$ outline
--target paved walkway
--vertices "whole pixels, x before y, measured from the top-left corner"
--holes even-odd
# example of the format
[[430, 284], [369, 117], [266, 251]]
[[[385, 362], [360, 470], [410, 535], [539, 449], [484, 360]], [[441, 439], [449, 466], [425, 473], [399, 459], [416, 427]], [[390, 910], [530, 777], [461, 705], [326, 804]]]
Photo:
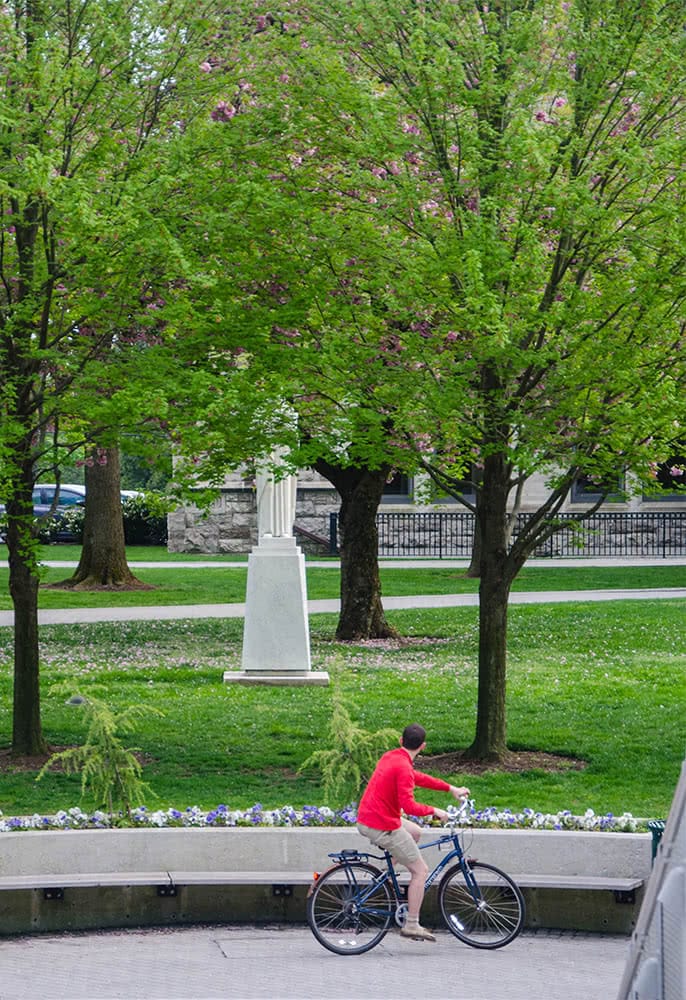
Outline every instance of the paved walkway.
[[[534, 558], [527, 560], [526, 567], [553, 568], [643, 566], [670, 566], [680, 565], [686, 567], [686, 555], [663, 558], [641, 557], [553, 558]], [[214, 559], [206, 559], [188, 560], [184, 559], [164, 561], [134, 561], [129, 563], [130, 568], [146, 568], [169, 569], [182, 567], [191, 569], [220, 568], [247, 569], [247, 561], [233, 561]], [[469, 559], [441, 558], [383, 558], [379, 560], [379, 568], [392, 569], [433, 569], [468, 568]], [[320, 560], [307, 558], [306, 563], [308, 568], [321, 568], [338, 570], [340, 565], [337, 559]], [[42, 565], [59, 568], [75, 568], [78, 564], [74, 561], [46, 560]]]
[[321, 948], [307, 928], [253, 927], [243, 925], [118, 931], [25, 937], [0, 941], [0, 999], [5, 1000], [153, 1000], [209, 1000], [215, 998], [291, 1000], [393, 1000], [403, 996], [445, 1000], [615, 1000], [628, 953], [630, 938], [567, 932], [525, 932], [508, 947], [491, 952], [472, 949], [439, 931], [435, 945], [404, 941], [391, 932], [375, 950], [360, 956], [337, 956]]
[[[211, 618], [239, 618], [245, 615], [245, 603], [221, 604], [128, 606], [101, 608], [76, 608], [43, 610], [39, 612], [39, 624], [85, 623], [142, 620], [173, 620]], [[597, 601], [686, 599], [686, 587], [674, 588], [543, 591], [533, 592], [511, 592], [510, 604], [552, 603]], [[478, 605], [478, 594], [470, 593], [402, 596], [383, 596], [385, 610], [474, 606]], [[246, 563], [195, 561], [187, 563], [133, 562], [129, 564], [132, 569], [149, 568], [177, 568], [182, 564], [185, 568], [196, 569], [215, 567], [246, 569]], [[387, 561], [380, 562], [381, 568], [457, 568], [466, 566], [466, 560], [412, 560]], [[584, 560], [582, 565], [683, 565], [686, 569], [686, 556], [678, 559], [655, 561], [634, 559], [618, 560]], [[308, 601], [309, 614], [340, 612], [340, 601], [336, 599]], [[533, 560], [527, 565], [560, 566], [575, 565], [569, 560]], [[14, 611], [2, 611], [0, 615], [0, 627], [13, 625]], [[337, 561], [319, 562], [307, 562], [308, 567], [338, 568]], [[44, 565], [62, 568], [73, 568], [77, 564], [73, 562], [48, 561]]]
[[[57, 624], [147, 620], [172, 620], [214, 618], [239, 618], [245, 615], [245, 603], [225, 604], [132, 606], [128, 607], [52, 609], [39, 611], [39, 624]], [[686, 599], [685, 588], [594, 590], [548, 592], [515, 592], [510, 595], [510, 604], [581, 602], [593, 601]], [[448, 594], [444, 595], [420, 595], [399, 597], [383, 596], [383, 605], [386, 610], [421, 608], [440, 608], [460, 606], [477, 606], [478, 594]], [[309, 614], [330, 612], [337, 613], [340, 609], [340, 601], [336, 599], [308, 601]], [[0, 612], [0, 627], [13, 625], [13, 611]]]

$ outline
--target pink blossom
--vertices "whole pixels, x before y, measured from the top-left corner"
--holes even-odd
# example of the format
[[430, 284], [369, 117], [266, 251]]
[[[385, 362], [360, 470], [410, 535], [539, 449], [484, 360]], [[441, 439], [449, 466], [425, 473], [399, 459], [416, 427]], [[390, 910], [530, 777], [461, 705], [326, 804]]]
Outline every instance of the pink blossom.
[[434, 200], [430, 199], [421, 206], [423, 211], [431, 215], [435, 215], [439, 214], [440, 205]]
[[211, 72], [213, 68], [210, 62], [204, 61], [199, 67], [202, 72], [207, 73]]
[[212, 120], [219, 121], [229, 121], [236, 115], [236, 108], [228, 102], [224, 101], [219, 101], [216, 107], [211, 113]]

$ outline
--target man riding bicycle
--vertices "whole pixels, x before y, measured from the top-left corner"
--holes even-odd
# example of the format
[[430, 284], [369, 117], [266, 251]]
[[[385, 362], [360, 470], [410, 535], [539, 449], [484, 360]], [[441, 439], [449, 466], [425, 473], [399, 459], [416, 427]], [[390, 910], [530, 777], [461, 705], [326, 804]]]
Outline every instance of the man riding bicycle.
[[411, 878], [408, 888], [408, 907], [407, 918], [400, 932], [402, 936], [417, 940], [434, 941], [436, 937], [419, 924], [419, 915], [424, 895], [424, 886], [428, 868], [420, 853], [418, 845], [422, 830], [419, 826], [400, 815], [435, 816], [444, 822], [449, 818], [445, 810], [414, 801], [415, 786], [449, 792], [458, 800], [469, 796], [469, 788], [455, 786], [414, 769], [414, 760], [425, 746], [426, 729], [417, 724], [410, 724], [403, 731], [399, 748], [387, 752], [379, 760], [360, 801], [357, 816], [358, 831], [375, 845], [390, 852], [394, 858], [409, 870]]

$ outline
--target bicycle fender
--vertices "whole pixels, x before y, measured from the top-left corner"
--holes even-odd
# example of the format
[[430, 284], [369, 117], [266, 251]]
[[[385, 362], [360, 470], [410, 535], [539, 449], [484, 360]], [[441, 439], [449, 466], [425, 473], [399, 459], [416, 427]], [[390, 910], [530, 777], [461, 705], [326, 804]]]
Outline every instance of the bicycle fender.
[[342, 868], [343, 866], [339, 864], [333, 864], [323, 871], [313, 873], [313, 879], [308, 888], [307, 895], [308, 899], [312, 894], [319, 880], [330, 872], [336, 869]]

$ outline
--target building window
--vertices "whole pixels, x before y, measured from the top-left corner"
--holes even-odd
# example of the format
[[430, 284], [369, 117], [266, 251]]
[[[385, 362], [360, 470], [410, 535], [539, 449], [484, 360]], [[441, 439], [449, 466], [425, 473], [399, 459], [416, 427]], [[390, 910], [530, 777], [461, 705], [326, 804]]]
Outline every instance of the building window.
[[579, 474], [572, 484], [571, 501], [575, 503], [596, 503], [603, 498], [610, 502], [620, 502], [624, 499], [623, 495], [624, 485], [624, 475], [620, 474], [610, 479], [604, 481], [588, 475]]
[[412, 489], [412, 482], [411, 477], [400, 473], [396, 473], [389, 482], [387, 482], [383, 490], [382, 503], [401, 503], [410, 501]]
[[467, 501], [476, 502], [476, 483], [479, 478], [479, 473], [473, 464], [470, 471], [470, 477], [462, 480], [457, 481], [454, 485], [454, 492], [446, 498], [451, 499], [455, 499], [454, 494], [461, 494]]
[[679, 447], [684, 449], [663, 463], [657, 464], [655, 472], [655, 492], [645, 498], [651, 500], [657, 500], [686, 498], [686, 447], [684, 442], [679, 442]]

